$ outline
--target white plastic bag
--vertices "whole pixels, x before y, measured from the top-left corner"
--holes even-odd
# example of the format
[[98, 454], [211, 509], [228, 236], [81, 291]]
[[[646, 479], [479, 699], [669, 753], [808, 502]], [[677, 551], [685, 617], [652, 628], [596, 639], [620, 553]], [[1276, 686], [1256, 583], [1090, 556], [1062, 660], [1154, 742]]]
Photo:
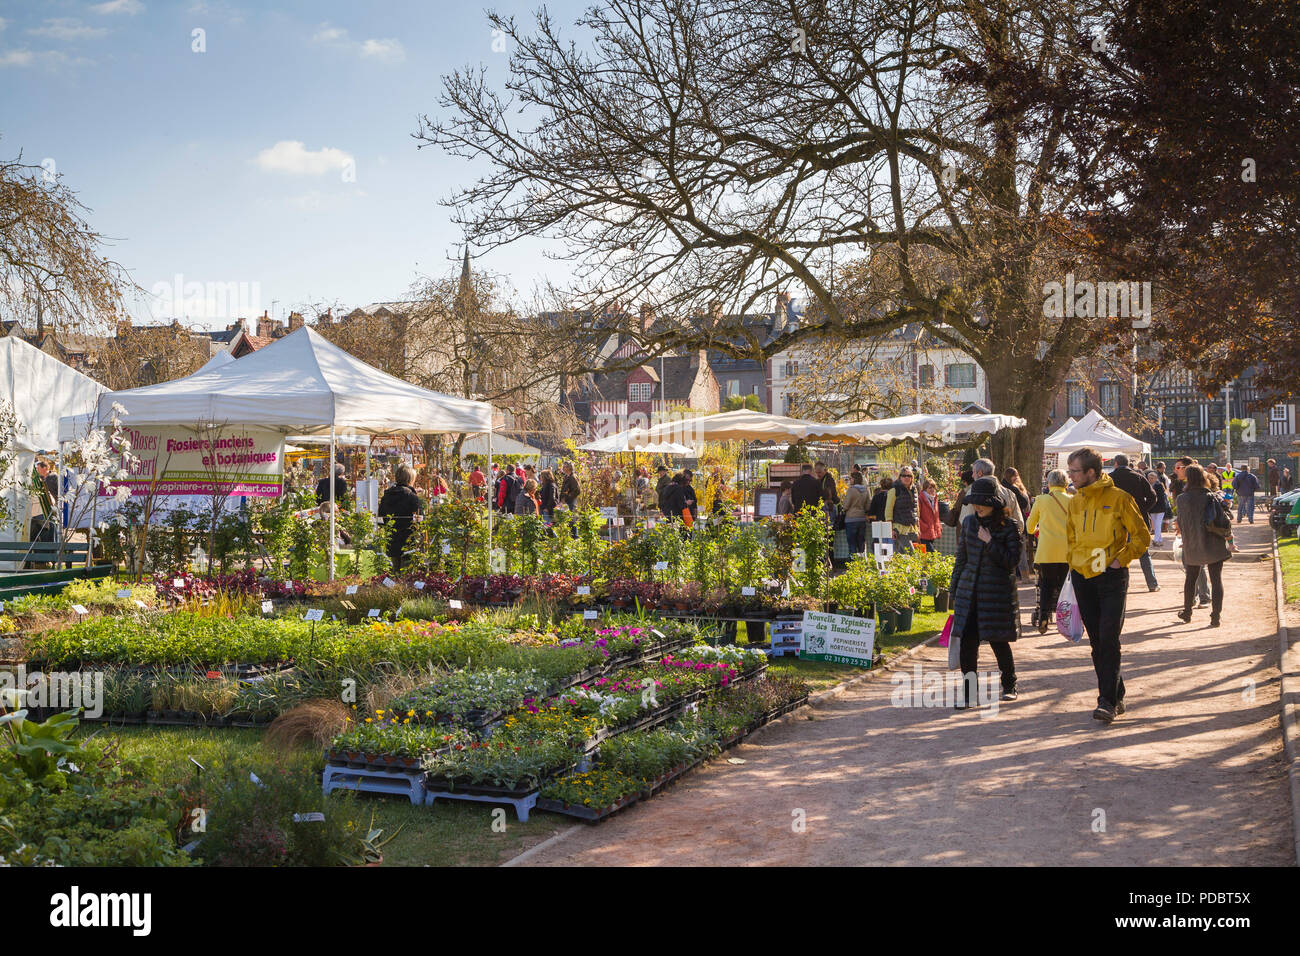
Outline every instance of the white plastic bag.
[[1062, 635], [1072, 642], [1078, 643], [1082, 640], [1084, 629], [1072, 582], [1072, 575], [1068, 575], [1059, 596], [1056, 611], [1056, 622], [1058, 630]]
[[1183, 545], [1181, 536], [1177, 536], [1174, 540], [1172, 548], [1172, 557], [1174, 561], [1181, 564], [1183, 561]]

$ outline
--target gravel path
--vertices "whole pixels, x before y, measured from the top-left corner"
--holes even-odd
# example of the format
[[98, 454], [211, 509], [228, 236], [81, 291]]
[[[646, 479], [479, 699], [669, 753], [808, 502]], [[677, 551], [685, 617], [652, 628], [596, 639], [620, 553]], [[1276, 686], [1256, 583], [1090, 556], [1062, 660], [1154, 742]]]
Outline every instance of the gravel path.
[[[937, 865], [1294, 865], [1290, 801], [1281, 758], [1276, 631], [1271, 564], [1256, 559], [1269, 549], [1268, 527], [1262, 523], [1241, 527], [1236, 538], [1247, 554], [1226, 564], [1223, 627], [1210, 629], [1206, 609], [1185, 626], [1174, 616], [1181, 603], [1182, 570], [1165, 555], [1155, 561], [1162, 590], [1150, 594], [1134, 564], [1123, 645], [1129, 711], [1108, 728], [1090, 719], [1097, 692], [1086, 642], [1073, 646], [1055, 634], [1026, 636], [1014, 645], [1023, 694], [994, 713], [937, 707], [897, 707], [890, 703], [898, 685], [885, 678], [864, 682], [811, 709], [805, 709], [689, 775], [671, 789], [594, 827], [582, 827], [527, 859], [524, 865]], [[946, 672], [946, 650], [931, 646], [903, 666], [902, 674]], [[982, 647], [980, 667], [993, 670], [992, 656]]]

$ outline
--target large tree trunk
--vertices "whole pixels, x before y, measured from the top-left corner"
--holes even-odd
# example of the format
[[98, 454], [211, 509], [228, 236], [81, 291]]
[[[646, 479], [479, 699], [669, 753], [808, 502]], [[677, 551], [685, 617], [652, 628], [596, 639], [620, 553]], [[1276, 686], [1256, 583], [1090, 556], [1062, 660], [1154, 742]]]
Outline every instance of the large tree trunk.
[[1052, 398], [1062, 383], [1043, 373], [1047, 371], [1039, 361], [1022, 359], [1018, 362], [1007, 361], [995, 366], [996, 371], [988, 377], [991, 411], [1024, 418], [1027, 424], [1023, 428], [1002, 430], [991, 437], [991, 456], [1000, 474], [1009, 465], [1017, 468], [1026, 487], [1033, 494], [1041, 487], [1043, 449]]

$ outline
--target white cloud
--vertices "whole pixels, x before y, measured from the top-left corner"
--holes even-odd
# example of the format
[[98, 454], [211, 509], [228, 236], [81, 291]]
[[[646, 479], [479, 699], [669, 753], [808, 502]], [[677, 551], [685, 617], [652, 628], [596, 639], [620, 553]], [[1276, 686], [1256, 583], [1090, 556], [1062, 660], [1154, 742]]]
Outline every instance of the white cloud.
[[136, 15], [144, 11], [144, 4], [137, 0], [106, 0], [108, 1], [93, 5], [91, 9], [100, 14], [107, 15], [119, 14]]
[[390, 38], [386, 39], [368, 39], [363, 42], [360, 51], [362, 56], [376, 59], [386, 62], [399, 63], [405, 60], [405, 49], [398, 39]]
[[86, 39], [104, 35], [109, 31], [105, 28], [90, 27], [77, 18], [52, 18], [45, 20], [42, 26], [28, 29], [28, 33], [40, 36], [47, 36], [55, 39], [70, 40]]
[[372, 38], [359, 41], [350, 39], [348, 31], [343, 28], [334, 26], [327, 21], [319, 26], [311, 38], [311, 42], [335, 47], [364, 58], [392, 64], [404, 62], [406, 56], [404, 46], [397, 38]]
[[341, 170], [349, 163], [355, 164], [353, 157], [347, 152], [331, 147], [324, 147], [318, 150], [308, 150], [301, 141], [279, 141], [272, 147], [261, 151], [256, 158], [257, 165], [263, 170], [301, 175], [320, 175]]
[[319, 43], [338, 43], [346, 40], [347, 36], [347, 30], [345, 29], [331, 26], [328, 22], [324, 22], [312, 38], [312, 42]]
[[0, 52], [0, 68], [13, 67], [46, 66], [50, 68], [87, 62], [81, 58], [73, 59], [59, 51], [35, 51], [24, 48]]

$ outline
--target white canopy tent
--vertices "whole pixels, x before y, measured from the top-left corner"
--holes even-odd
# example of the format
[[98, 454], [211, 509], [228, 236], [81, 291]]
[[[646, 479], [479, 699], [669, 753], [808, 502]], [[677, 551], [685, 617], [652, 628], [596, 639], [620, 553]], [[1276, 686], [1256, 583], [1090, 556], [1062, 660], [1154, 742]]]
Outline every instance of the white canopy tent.
[[1090, 446], [1105, 458], [1110, 458], [1119, 453], [1134, 455], [1151, 455], [1150, 444], [1126, 433], [1109, 421], [1094, 408], [1067, 430], [1057, 431], [1044, 442], [1044, 455], [1057, 454], [1065, 458], [1071, 451]]
[[[17, 469], [22, 476], [31, 473], [36, 453], [58, 448], [62, 417], [84, 414], [94, 409], [101, 395], [107, 391], [105, 386], [13, 335], [0, 338], [0, 397], [13, 405], [19, 429], [16, 439]], [[28, 494], [16, 489], [5, 492], [12, 515], [25, 517]]]
[[745, 409], [664, 422], [646, 429], [634, 429], [626, 432], [628, 444], [632, 450], [642, 450], [649, 446], [667, 442], [682, 445], [693, 445], [704, 441], [793, 442], [820, 438], [831, 434], [829, 426], [788, 417]]
[[998, 431], [1005, 428], [1023, 427], [1026, 423], [1024, 419], [1006, 414], [917, 414], [887, 419], [823, 426], [823, 436], [843, 440], [851, 439], [864, 442], [887, 442], [926, 436], [955, 440]]
[[[115, 403], [125, 409], [123, 420], [131, 425], [174, 425], [193, 428], [235, 425], [265, 428], [296, 436], [329, 435], [331, 463], [338, 435], [492, 433], [492, 407], [486, 403], [437, 393], [400, 380], [357, 359], [306, 326], [241, 359], [229, 361], [175, 381], [102, 395], [98, 402], [97, 417], [100, 424], [109, 422]], [[334, 482], [330, 482], [330, 535], [334, 537]], [[330, 578], [334, 572], [333, 549], [330, 549]]]
[[630, 443], [631, 438], [639, 437], [645, 430], [637, 428], [616, 433], [579, 446], [579, 450], [609, 454], [616, 454], [629, 452], [681, 456], [694, 455], [694, 449], [687, 445], [670, 442], [660, 442], [633, 447]]
[[1073, 427], [1077, 424], [1077, 420], [1073, 417], [1069, 417], [1064, 423], [1045, 439], [1045, 443], [1051, 441], [1058, 436], [1066, 434]]

